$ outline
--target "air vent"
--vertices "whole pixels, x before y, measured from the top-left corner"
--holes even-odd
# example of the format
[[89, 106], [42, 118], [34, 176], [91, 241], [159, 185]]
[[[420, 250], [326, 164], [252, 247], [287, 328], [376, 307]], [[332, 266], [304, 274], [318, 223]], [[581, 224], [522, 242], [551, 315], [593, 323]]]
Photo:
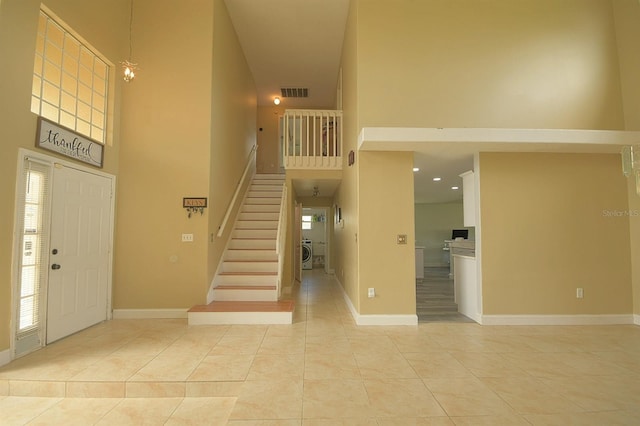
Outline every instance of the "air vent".
[[281, 91], [282, 97], [308, 98], [308, 88], [281, 88]]

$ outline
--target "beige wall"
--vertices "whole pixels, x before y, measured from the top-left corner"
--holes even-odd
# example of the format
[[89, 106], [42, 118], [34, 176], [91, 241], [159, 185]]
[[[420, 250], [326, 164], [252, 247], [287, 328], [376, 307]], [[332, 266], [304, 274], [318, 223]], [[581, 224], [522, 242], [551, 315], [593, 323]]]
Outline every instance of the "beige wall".
[[[629, 240], [629, 217], [623, 213], [628, 210], [627, 183], [620, 172], [620, 155], [521, 153], [480, 153], [480, 176], [482, 243], [483, 314], [487, 315], [504, 314], [628, 314], [632, 312]], [[584, 289], [584, 299], [576, 299], [576, 290], [579, 286]]]
[[[0, 279], [0, 351], [8, 349], [10, 344], [12, 247], [14, 222], [15, 182], [18, 148], [22, 147], [35, 150], [36, 116], [30, 112], [30, 100], [37, 25], [40, 1], [28, 0], [3, 0], [0, 6], [0, 56], [2, 63], [0, 70], [0, 136], [4, 154], [0, 157], [0, 165], [4, 178], [0, 182]], [[97, 0], [90, 3], [79, 0], [48, 0], [43, 3], [115, 65], [125, 55], [126, 45], [123, 34], [128, 23], [126, 1]], [[109, 100], [115, 105], [111, 119], [115, 135], [112, 144], [105, 149], [104, 171], [117, 175], [120, 140], [118, 134], [120, 81], [116, 79], [114, 94]]]
[[[633, 37], [620, 42], [621, 32], [615, 25], [617, 16], [626, 13], [610, 0], [571, 0], [564, 2], [544, 0], [501, 1], [436, 0], [416, 1], [357, 0], [352, 2], [343, 51], [345, 134], [345, 152], [364, 126], [625, 129], [625, 106], [640, 102], [634, 94], [630, 100], [623, 99], [621, 85], [637, 74], [634, 67], [618, 66], [619, 54], [630, 55], [637, 43]], [[498, 254], [514, 257], [513, 251], [490, 255], [484, 277], [489, 280], [484, 313], [615, 313], [628, 311], [630, 272], [629, 246], [605, 257], [607, 273], [611, 269], [615, 281], [613, 294], [602, 299], [603, 288], [596, 273], [582, 274], [575, 270], [582, 262], [570, 257], [568, 270], [580, 277], [587, 297], [576, 306], [574, 278], [551, 261], [548, 249], [543, 252], [538, 241], [534, 249], [518, 245], [540, 265], [549, 263], [551, 279], [538, 284], [536, 278], [540, 271], [529, 268], [530, 275], [515, 274], [517, 285], [512, 285], [515, 270], [497, 272]], [[366, 292], [367, 270], [372, 264], [361, 251], [377, 225], [368, 222], [365, 214], [377, 204], [368, 194], [366, 153], [359, 152], [355, 167], [345, 169], [344, 180], [337, 197], [337, 205], [348, 204], [353, 197], [357, 200], [357, 223], [345, 222], [345, 229], [335, 229], [339, 249], [336, 273], [359, 313], [377, 312], [394, 313], [393, 303], [385, 304], [383, 300], [369, 301], [363, 296]], [[615, 228], [614, 232], [597, 234], [602, 242], [629, 237], [623, 223], [606, 222], [603, 226]], [[550, 221], [549, 228], [563, 228], [566, 217], [575, 213], [575, 207], [557, 203], [559, 221]], [[349, 255], [355, 256], [358, 267], [354, 281], [343, 276], [341, 265], [347, 265]], [[520, 303], [532, 290], [534, 282], [542, 287], [540, 299]], [[611, 181], [619, 180], [619, 158], [607, 166]], [[603, 191], [603, 196], [596, 204], [611, 203], [612, 192]], [[357, 233], [360, 244], [352, 249], [349, 242]], [[616, 201], [628, 204], [626, 195], [618, 193]], [[496, 197], [488, 205], [505, 201], [496, 190]], [[496, 225], [494, 240], [505, 238]], [[488, 235], [486, 227], [482, 232], [491, 244], [498, 245]], [[561, 280], [564, 286], [559, 297], [555, 297]], [[627, 33], [636, 21], [626, 24]], [[581, 203], [590, 198], [581, 193]], [[558, 202], [554, 194], [548, 203]], [[380, 256], [393, 252], [382, 250]], [[403, 268], [392, 268], [398, 274]]]
[[[222, 0], [192, 8], [169, 0], [160, 5], [155, 1], [145, 0], [135, 3], [138, 32], [134, 32], [136, 59], [142, 68], [134, 82], [125, 88], [118, 215], [114, 302], [115, 309], [186, 308], [205, 301], [207, 289], [218, 265], [230, 227], [222, 238], [215, 237], [242, 173], [255, 140], [255, 87]], [[208, 197], [208, 207], [203, 215], [196, 214], [189, 218], [182, 207], [182, 197]], [[181, 243], [181, 233], [194, 233], [194, 243]]]
[[[335, 273], [356, 310], [359, 310], [358, 285], [358, 246], [356, 242], [356, 236], [358, 232], [358, 177], [357, 170], [359, 163], [357, 158], [354, 166], [349, 167], [345, 164], [343, 171], [342, 182], [335, 195], [335, 204], [341, 208], [343, 220], [343, 226], [336, 226], [334, 235], [335, 239]], [[341, 58], [343, 97], [343, 150], [345, 154], [352, 150], [357, 152], [357, 140], [359, 128], [358, 117], [358, 68], [357, 25], [358, 17], [356, 1], [351, 1], [345, 31], [345, 36]]]
[[[415, 256], [413, 182], [413, 152], [361, 152], [356, 160], [359, 164], [359, 206], [357, 243], [359, 252], [359, 282], [358, 295], [360, 302], [359, 314], [416, 314], [415, 291]], [[400, 233], [407, 236], [407, 244], [397, 244], [397, 237]], [[367, 288], [375, 288], [376, 298], [367, 298]]]
[[[613, 2], [616, 22], [617, 37], [625, 118], [625, 129], [630, 130], [640, 130], [640, 81], [638, 77], [640, 73], [640, 55], [638, 55], [638, 46], [640, 46], [640, 2], [633, 0], [617, 0]], [[632, 273], [634, 300], [634, 313], [640, 316], [640, 218], [632, 215], [630, 222]], [[636, 195], [633, 179], [629, 178], [629, 212], [640, 212], [640, 196]]]
[[[209, 153], [209, 236], [208, 271], [205, 287], [209, 286], [216, 271], [225, 246], [231, 231], [231, 226], [227, 227], [225, 234], [219, 238], [215, 237], [237, 185], [248, 162], [250, 150], [256, 143], [256, 121], [257, 95], [254, 81], [228, 14], [224, 0], [214, 0], [214, 5], [212, 74], [208, 76], [212, 81], [210, 130], [211, 134]], [[231, 223], [237, 211], [237, 207], [231, 216]], [[199, 6], [192, 9], [200, 11]], [[250, 167], [255, 168], [255, 163]]]
[[[133, 58], [141, 68], [135, 80], [123, 88], [122, 140], [118, 197], [115, 259], [114, 309], [171, 308], [185, 308], [204, 301], [206, 279], [207, 221], [211, 208], [207, 209], [205, 216], [195, 215], [190, 220], [182, 206], [182, 197], [206, 197], [209, 189], [209, 153], [211, 117], [211, 92], [213, 13], [212, 5], [196, 10], [169, 0], [161, 1], [142, 0], [135, 2], [134, 50]], [[194, 243], [181, 243], [181, 233], [194, 233]], [[185, 64], [191, 64], [185, 76]]]
[[522, 0], [516, 1], [494, 0], [479, 1], [471, 0], [359, 0], [358, 5], [358, 99], [361, 126], [563, 128], [622, 129], [624, 124], [611, 0]]
[[257, 134], [258, 148], [256, 169], [257, 173], [279, 173], [279, 117], [283, 116], [285, 108], [281, 106], [264, 106], [258, 107], [257, 116], [257, 126], [259, 130]]

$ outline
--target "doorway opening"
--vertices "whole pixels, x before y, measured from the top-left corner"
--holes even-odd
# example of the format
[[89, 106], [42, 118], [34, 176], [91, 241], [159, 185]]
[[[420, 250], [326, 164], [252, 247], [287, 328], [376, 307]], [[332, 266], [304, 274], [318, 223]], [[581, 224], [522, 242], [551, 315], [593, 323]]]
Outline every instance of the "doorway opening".
[[330, 236], [329, 223], [326, 219], [330, 216], [328, 207], [305, 207], [302, 209], [301, 232], [301, 264], [302, 270], [309, 270], [318, 269], [322, 270], [326, 273], [330, 273], [332, 267], [330, 257]]

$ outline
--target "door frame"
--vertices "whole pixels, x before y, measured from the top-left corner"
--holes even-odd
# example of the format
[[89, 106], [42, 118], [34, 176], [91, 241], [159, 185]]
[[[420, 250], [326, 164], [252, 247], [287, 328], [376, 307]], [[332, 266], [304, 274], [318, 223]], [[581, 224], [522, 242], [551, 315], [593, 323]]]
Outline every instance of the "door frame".
[[[85, 173], [89, 173], [111, 180], [110, 218], [109, 222], [110, 230], [108, 240], [109, 247], [107, 281], [106, 320], [113, 319], [112, 306], [113, 268], [115, 221], [116, 176], [96, 169], [87, 167], [45, 154], [19, 147], [17, 159], [16, 180], [16, 187], [14, 199], [14, 207], [12, 263], [11, 286], [12, 286], [10, 332], [10, 353], [11, 359], [15, 358], [17, 298], [19, 284], [18, 280], [19, 258], [22, 252], [21, 239], [21, 230], [17, 229], [18, 225], [22, 220], [18, 217], [21, 210], [19, 203], [21, 198], [20, 194], [24, 189], [23, 175], [25, 158], [29, 157], [43, 163], [48, 163], [52, 168], [58, 165]], [[41, 347], [46, 346], [46, 336], [47, 316], [46, 309], [48, 298], [48, 276], [41, 290], [43, 297], [40, 313], [44, 313], [41, 325], [43, 335], [41, 341]], [[49, 265], [49, 254], [44, 258]], [[49, 210], [53, 200], [50, 196], [49, 203]], [[46, 241], [47, 248], [50, 241]]]

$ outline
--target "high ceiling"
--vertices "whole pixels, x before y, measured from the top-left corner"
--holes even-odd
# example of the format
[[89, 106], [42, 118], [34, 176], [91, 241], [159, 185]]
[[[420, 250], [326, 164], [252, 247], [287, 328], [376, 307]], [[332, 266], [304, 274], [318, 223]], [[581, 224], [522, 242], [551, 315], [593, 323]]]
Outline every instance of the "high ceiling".
[[[225, 0], [232, 21], [255, 81], [258, 93], [258, 105], [272, 105], [276, 95], [282, 99], [282, 106], [286, 108], [321, 108], [334, 109], [336, 104], [336, 91], [345, 26], [348, 10], [349, 0]], [[308, 88], [308, 98], [281, 98], [281, 88]]]
[[[336, 90], [346, 21], [348, 12], [349, 0], [225, 0], [232, 21], [257, 86], [259, 106], [272, 105], [276, 96], [281, 97], [284, 108], [336, 108]], [[415, 186], [416, 202], [448, 202], [462, 199], [461, 191], [451, 190], [451, 186], [462, 183], [459, 174], [473, 167], [473, 155], [447, 155], [441, 152], [436, 155], [425, 152], [416, 152], [415, 163], [422, 171], [415, 174]], [[315, 187], [319, 188], [321, 196], [331, 196], [337, 187], [336, 182], [329, 180], [313, 181], [296, 181], [296, 190], [299, 196], [311, 196]], [[281, 88], [309, 88], [309, 98], [282, 98]], [[437, 175], [443, 179], [436, 183], [431, 179]]]

